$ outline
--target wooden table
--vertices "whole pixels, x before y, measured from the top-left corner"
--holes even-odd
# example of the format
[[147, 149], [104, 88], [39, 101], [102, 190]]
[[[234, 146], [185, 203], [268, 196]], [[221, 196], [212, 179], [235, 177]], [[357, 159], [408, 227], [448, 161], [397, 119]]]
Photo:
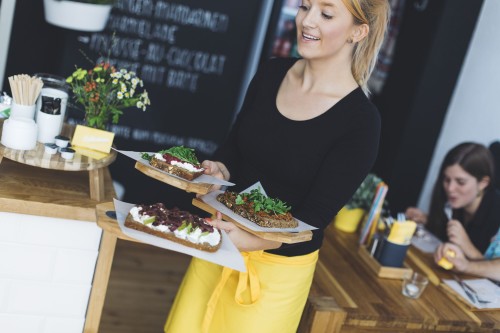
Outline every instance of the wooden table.
[[[71, 162], [60, 159], [60, 154], [49, 156], [43, 154], [44, 146], [38, 142], [36, 149], [31, 151], [18, 151], [7, 148], [0, 144], [0, 211], [13, 213], [74, 220], [96, 222], [96, 205], [102, 201], [110, 202], [115, 195], [110, 174], [107, 166], [116, 158], [116, 151], [105, 159], [98, 161], [81, 156]], [[99, 251], [85, 320], [84, 333], [97, 333], [105, 296], [117, 238], [115, 235], [104, 230], [99, 247]], [[63, 134], [70, 137], [72, 128], [66, 125]], [[2, 126], [3, 120], [0, 120], [0, 134]]]
[[[63, 159], [59, 153], [52, 155], [46, 154], [44, 144], [37, 142], [35, 149], [31, 150], [17, 150], [8, 148], [0, 144], [0, 164], [3, 157], [24, 164], [46, 169], [70, 171], [88, 171], [89, 179], [89, 194], [90, 198], [96, 201], [101, 201], [105, 198], [104, 187], [104, 168], [111, 164], [116, 158], [117, 152], [112, 150], [109, 155], [102, 159], [97, 160], [76, 153], [74, 158], [70, 160]], [[74, 126], [64, 124], [61, 135], [71, 138], [74, 132]], [[4, 119], [0, 119], [0, 137], [1, 135]]]
[[440, 286], [440, 279], [449, 277], [448, 273], [435, 265], [430, 254], [425, 254], [414, 248], [410, 249], [406, 262], [413, 270], [426, 273], [432, 280], [420, 298], [416, 300], [406, 298], [401, 293], [402, 280], [378, 278], [374, 273], [361, 259], [358, 253], [358, 235], [345, 233], [330, 226], [325, 232], [325, 240], [323, 244], [311, 291], [301, 321], [298, 333], [316, 333], [393, 332], [500, 332], [500, 311], [471, 311], [464, 305]]

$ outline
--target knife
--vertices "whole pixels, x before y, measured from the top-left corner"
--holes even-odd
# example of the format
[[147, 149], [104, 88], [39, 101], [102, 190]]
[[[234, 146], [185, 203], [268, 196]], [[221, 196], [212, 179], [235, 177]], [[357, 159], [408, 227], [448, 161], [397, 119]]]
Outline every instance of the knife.
[[469, 299], [473, 304], [477, 304], [478, 303], [477, 296], [475, 293], [475, 291], [471, 290], [471, 289], [464, 281], [454, 274], [453, 273], [453, 277], [457, 283], [458, 283]]

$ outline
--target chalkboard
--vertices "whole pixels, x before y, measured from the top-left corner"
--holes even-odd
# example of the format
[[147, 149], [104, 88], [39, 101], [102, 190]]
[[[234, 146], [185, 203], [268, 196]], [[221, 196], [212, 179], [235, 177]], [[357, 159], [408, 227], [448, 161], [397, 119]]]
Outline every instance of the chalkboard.
[[[253, 51], [252, 46], [264, 1], [204, 0], [165, 1], [161, 0], [119, 0], [113, 9], [105, 31], [91, 33], [68, 31], [65, 35], [64, 55], [59, 72], [67, 76], [77, 67], [89, 68], [93, 65], [88, 61], [108, 60], [117, 67], [135, 71], [143, 81], [152, 103], [146, 112], [135, 109], [126, 110], [118, 125], [111, 126], [110, 130], [116, 133], [115, 144], [120, 150], [155, 151], [175, 145], [182, 145], [195, 148], [200, 159], [208, 158], [224, 139], [230, 127], [246, 84], [243, 80], [247, 74]], [[159, 199], [165, 195], [178, 197], [179, 193], [170, 190], [134, 170], [132, 162], [120, 157], [110, 167], [113, 177], [125, 186], [125, 198], [133, 202]], [[68, 122], [78, 123], [83, 114], [73, 110], [69, 115]], [[254, 56], [260, 58], [260, 53]]]

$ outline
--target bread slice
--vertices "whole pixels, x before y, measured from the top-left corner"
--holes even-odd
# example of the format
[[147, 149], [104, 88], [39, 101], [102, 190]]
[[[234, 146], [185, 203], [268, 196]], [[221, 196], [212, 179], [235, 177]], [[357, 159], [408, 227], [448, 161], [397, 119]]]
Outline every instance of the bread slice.
[[199, 171], [195, 172], [189, 170], [175, 165], [170, 164], [164, 161], [160, 160], [153, 156], [148, 163], [154, 167], [187, 180], [191, 181], [196, 178], [203, 174], [204, 170]]
[[[221, 234], [219, 230], [209, 225], [197, 216], [184, 211], [174, 210], [166, 210], [162, 204], [155, 204], [153, 205], [140, 205], [133, 207], [127, 216], [125, 222], [126, 227], [156, 236], [165, 239], [196, 249], [208, 252], [215, 252], [221, 247], [222, 241]], [[212, 244], [204, 241], [200, 236], [201, 231], [195, 229], [199, 229], [201, 223], [205, 224], [203, 228], [211, 230], [212, 236]], [[190, 225], [191, 233], [183, 232], [184, 237], [179, 237], [173, 230], [180, 229], [180, 225]], [[171, 221], [168, 220], [172, 212], [181, 217], [182, 221], [176, 218]], [[148, 223], [144, 223], [144, 217], [151, 218], [153, 215], [156, 221]], [[191, 237], [186, 237], [187, 233]], [[197, 238], [197, 242], [192, 240]]]
[[296, 228], [298, 225], [298, 221], [288, 212], [281, 214], [270, 214], [263, 211], [256, 212], [249, 203], [241, 204], [236, 204], [236, 198], [238, 194], [227, 190], [226, 192], [222, 193], [217, 196], [217, 200], [233, 211], [235, 213], [253, 222], [262, 227], [271, 228]]

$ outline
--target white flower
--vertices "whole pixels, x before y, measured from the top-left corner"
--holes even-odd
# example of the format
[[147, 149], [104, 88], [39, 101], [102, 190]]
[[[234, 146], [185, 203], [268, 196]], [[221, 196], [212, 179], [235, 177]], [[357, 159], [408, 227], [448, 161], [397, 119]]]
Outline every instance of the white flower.
[[127, 73], [127, 70], [126, 69], [122, 69], [121, 68], [120, 73], [125, 74]]
[[118, 78], [117, 80], [116, 78], [112, 80], [112, 82], [115, 86], [118, 82]]
[[130, 80], [131, 78], [130, 73], [129, 75], [128, 73], [124, 75], [124, 77], [126, 80]]
[[127, 90], [127, 88], [125, 84], [123, 83], [121, 83], [121, 92], [125, 93]]
[[139, 101], [136, 103], [136, 107], [138, 108], [142, 108], [144, 105], [145, 104], [141, 101]]
[[119, 100], [123, 99], [123, 93], [121, 92], [117, 92], [117, 97]]
[[131, 88], [133, 89], [130, 89], [129, 93], [130, 91], [130, 96], [132, 97], [134, 95], [135, 91], [135, 89]]

